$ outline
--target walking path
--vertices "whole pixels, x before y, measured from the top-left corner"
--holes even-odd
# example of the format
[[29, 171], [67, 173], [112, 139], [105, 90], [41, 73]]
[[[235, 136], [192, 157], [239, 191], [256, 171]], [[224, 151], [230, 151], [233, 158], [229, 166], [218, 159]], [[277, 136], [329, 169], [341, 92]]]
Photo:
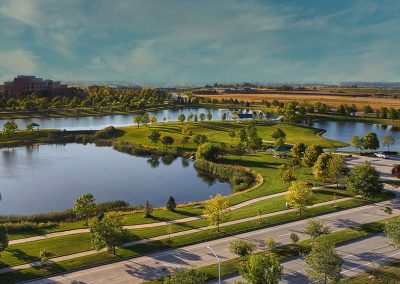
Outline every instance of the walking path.
[[[122, 245], [122, 247], [128, 247], [153, 241], [163, 240], [170, 236], [171, 238], [174, 237], [186, 235], [208, 230], [216, 228], [214, 226], [205, 226], [207, 227], [202, 227], [179, 232], [170, 234], [169, 236], [163, 235], [155, 237], [129, 242]], [[262, 218], [274, 216], [291, 212], [295, 212], [299, 209], [290, 209], [286, 210], [270, 213], [246, 218], [227, 222], [220, 224], [220, 227], [223, 227], [255, 220]], [[60, 262], [60, 261], [73, 259], [79, 257], [86, 256], [98, 253], [98, 251], [94, 250], [90, 250], [84, 252], [62, 256], [51, 259], [52, 262]], [[6, 268], [0, 269], [0, 274], [9, 272], [15, 270], [25, 269], [34, 266], [40, 265], [40, 261], [38, 262], [29, 263]], [[328, 205], [352, 199], [352, 197], [348, 197], [346, 198], [338, 199], [335, 201], [330, 201], [316, 204], [308, 207], [309, 208], [320, 207], [318, 206]]]

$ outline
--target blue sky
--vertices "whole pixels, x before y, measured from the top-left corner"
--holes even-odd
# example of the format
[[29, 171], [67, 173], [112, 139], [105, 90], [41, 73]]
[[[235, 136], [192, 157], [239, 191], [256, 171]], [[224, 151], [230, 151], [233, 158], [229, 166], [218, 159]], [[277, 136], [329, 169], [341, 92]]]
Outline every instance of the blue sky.
[[61, 80], [127, 80], [144, 84], [197, 84], [217, 82], [294, 82], [381, 81], [400, 81], [400, 1], [338, 0], [278, 0], [274, 1], [232, 0], [72, 0], [65, 1], [44, 0], [0, 0], [0, 82], [19, 74], [33, 74]]

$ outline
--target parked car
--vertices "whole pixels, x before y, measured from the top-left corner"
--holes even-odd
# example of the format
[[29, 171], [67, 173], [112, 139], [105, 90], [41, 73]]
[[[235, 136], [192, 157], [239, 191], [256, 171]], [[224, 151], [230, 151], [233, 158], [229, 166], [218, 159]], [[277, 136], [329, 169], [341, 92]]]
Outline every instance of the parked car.
[[385, 159], [389, 158], [389, 156], [383, 153], [375, 153], [375, 155], [376, 157]]

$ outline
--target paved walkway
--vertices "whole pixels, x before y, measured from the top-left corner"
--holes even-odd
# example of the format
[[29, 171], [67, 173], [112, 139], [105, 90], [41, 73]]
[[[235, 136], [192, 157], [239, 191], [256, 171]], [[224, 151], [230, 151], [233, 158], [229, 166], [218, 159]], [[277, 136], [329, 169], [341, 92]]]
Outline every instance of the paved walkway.
[[[99, 252], [95, 250], [90, 250], [84, 252], [62, 256], [51, 259], [51, 261], [56, 262], [73, 259], [79, 257], [91, 255]], [[123, 244], [122, 247], [128, 247], [153, 241], [162, 240], [168, 238], [165, 234], [160, 236], [134, 241]], [[208, 227], [203, 227], [170, 234], [170, 237], [174, 237], [186, 235], [191, 234], [198, 232], [204, 231], [215, 228], [215, 226], [206, 226]], [[0, 274], [8, 272], [15, 270], [25, 269], [34, 266], [40, 265], [40, 262], [34, 262], [16, 266], [0, 269]], [[246, 218], [223, 223], [219, 227], [223, 227], [232, 225], [251, 221], [260, 219], [260, 215]], [[350, 197], [346, 198], [338, 199], [335, 201], [330, 201], [316, 204], [308, 207], [308, 208], [312, 208], [331, 204], [353, 199]], [[289, 209], [287, 210], [279, 211], [271, 213], [261, 215], [261, 219], [262, 218], [270, 217], [286, 213], [299, 211], [296, 209]]]
[[[83, 229], [78, 229], [58, 232], [37, 236], [13, 240], [9, 242], [10, 245], [24, 243], [56, 237], [69, 235], [83, 233], [87, 233], [91, 230], [87, 228], [81, 228]], [[125, 229], [133, 230], [134, 229], [150, 228], [154, 227], [163, 226], [171, 224], [177, 224], [184, 223], [201, 219], [205, 216], [199, 214], [198, 216], [194, 216], [175, 220], [158, 222], [145, 224], [131, 225], [124, 226]], [[249, 205], [276, 197], [282, 196], [286, 194], [286, 192], [276, 193], [277, 194], [268, 195], [253, 199], [232, 206], [227, 210], [233, 211]]]

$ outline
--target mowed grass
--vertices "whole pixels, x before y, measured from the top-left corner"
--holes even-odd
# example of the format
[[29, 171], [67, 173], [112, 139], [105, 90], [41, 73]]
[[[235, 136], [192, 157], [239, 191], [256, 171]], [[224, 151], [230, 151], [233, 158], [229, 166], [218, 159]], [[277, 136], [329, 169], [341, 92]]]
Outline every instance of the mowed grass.
[[373, 280], [368, 277], [372, 274], [370, 273], [364, 273], [351, 278], [340, 281], [340, 283], [347, 284], [364, 284], [368, 283], [381, 284], [396, 284], [400, 283], [400, 261], [396, 260], [398, 261], [393, 262], [393, 263], [376, 268], [374, 273], [375, 277]]
[[[51, 265], [50, 269], [34, 268], [25, 269], [3, 274], [0, 274], [0, 283], [15, 283], [21, 281], [58, 273], [102, 263], [114, 260], [120, 260], [124, 258], [133, 257], [152, 252], [156, 252], [161, 250], [179, 247], [204, 241], [258, 229], [312, 217], [323, 214], [366, 204], [366, 202], [361, 200], [353, 199], [348, 201], [338, 202], [336, 208], [330, 205], [326, 205], [320, 206], [306, 210], [301, 216], [293, 212], [280, 214], [276, 216], [264, 218], [261, 221], [257, 220], [222, 227], [220, 233], [213, 229], [207, 230], [187, 235], [170, 238], [173, 242], [168, 244], [163, 241], [154, 241], [147, 243], [119, 249], [117, 256], [111, 256], [104, 253], [98, 253], [93, 255], [76, 258], [75, 259], [62, 261]], [[385, 194], [373, 201], [375, 202], [387, 198], [394, 197], [391, 195]]]
[[[162, 136], [171, 136], [176, 141], [172, 147], [183, 147], [188, 150], [195, 150], [198, 146], [193, 142], [190, 138], [188, 143], [183, 146], [181, 142], [183, 137], [181, 128], [186, 127], [193, 132], [193, 136], [199, 134], [203, 134], [207, 136], [210, 142], [218, 143], [222, 142], [226, 143], [228, 147], [235, 146], [239, 141], [238, 137], [232, 138], [228, 135], [232, 130], [237, 134], [239, 130], [246, 127], [249, 123], [229, 121], [206, 121], [202, 122], [190, 122], [181, 123], [177, 122], [159, 123], [152, 125], [136, 127], [138, 126], [121, 127], [125, 134], [117, 139], [121, 141], [127, 141], [149, 146], [154, 146], [147, 137], [151, 130], [159, 130]], [[326, 147], [342, 147], [347, 145], [346, 143], [327, 139], [320, 136], [321, 130], [317, 129], [286, 124], [272, 125], [268, 125], [262, 122], [257, 122], [256, 126], [259, 136], [265, 141], [273, 141], [271, 135], [275, 129], [280, 128], [287, 134], [287, 143], [293, 143], [302, 142], [308, 145], [317, 144]], [[162, 147], [161, 142], [156, 146]]]
[[[92, 248], [91, 241], [89, 232], [77, 234], [55, 237], [42, 240], [19, 244], [11, 245], [3, 252], [0, 261], [0, 267], [9, 266], [13, 266], [29, 262], [37, 261], [41, 249], [46, 248], [51, 249], [57, 256], [61, 256], [91, 250]], [[230, 212], [226, 213], [226, 221], [232, 221], [254, 216], [258, 215], [260, 211], [264, 214], [285, 210], [285, 197], [279, 196], [252, 204]], [[131, 230], [132, 236], [130, 241], [154, 237], [208, 226], [207, 220], [203, 219], [172, 225], [138, 229]], [[345, 190], [321, 189], [316, 192], [314, 202], [315, 204], [331, 200], [334, 193], [338, 198], [350, 196], [352, 194]]]

